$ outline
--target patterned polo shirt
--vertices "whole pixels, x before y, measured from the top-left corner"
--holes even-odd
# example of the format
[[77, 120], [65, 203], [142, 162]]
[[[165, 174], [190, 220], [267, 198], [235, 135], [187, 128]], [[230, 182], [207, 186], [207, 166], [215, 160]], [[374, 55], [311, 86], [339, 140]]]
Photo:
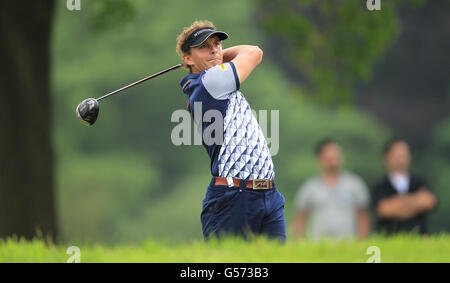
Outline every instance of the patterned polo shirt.
[[[207, 143], [202, 137], [202, 142], [211, 160], [211, 172], [213, 176], [226, 177], [231, 177], [245, 180], [264, 179], [274, 179], [275, 173], [274, 167], [267, 143], [262, 131], [256, 119], [253, 115], [249, 104], [239, 89], [240, 82], [233, 62], [229, 62], [212, 67], [198, 74], [190, 74], [183, 78], [180, 84], [189, 101], [188, 107], [190, 112], [194, 114], [194, 107], [201, 105], [201, 117], [209, 110], [217, 110], [221, 113], [223, 129], [221, 143]], [[208, 126], [215, 122], [213, 119], [203, 119], [195, 123], [201, 123], [201, 132], [202, 136]]]

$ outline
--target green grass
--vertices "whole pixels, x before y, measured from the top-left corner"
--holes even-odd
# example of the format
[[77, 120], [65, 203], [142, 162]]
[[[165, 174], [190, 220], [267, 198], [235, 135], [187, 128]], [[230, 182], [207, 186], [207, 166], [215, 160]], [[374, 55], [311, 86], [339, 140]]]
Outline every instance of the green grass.
[[[199, 241], [186, 244], [173, 245], [152, 240], [148, 240], [138, 245], [121, 245], [110, 247], [99, 245], [79, 245], [81, 262], [179, 262], [183, 263], [216, 262], [248, 263], [257, 262], [365, 262], [374, 254], [367, 254], [367, 249], [371, 246], [377, 246], [380, 250], [380, 262], [450, 262], [450, 235], [441, 234], [427, 237], [400, 235], [388, 238], [376, 236], [363, 241], [329, 241], [325, 240], [320, 242], [292, 241], [282, 244], [262, 238], [255, 238], [250, 241], [229, 238], [221, 241], [213, 241], [207, 242]], [[0, 262], [50, 262], [65, 263], [71, 256], [66, 253], [68, 247], [75, 244], [61, 245], [45, 244], [45, 241], [39, 240], [28, 241], [14, 239], [0, 240]]]

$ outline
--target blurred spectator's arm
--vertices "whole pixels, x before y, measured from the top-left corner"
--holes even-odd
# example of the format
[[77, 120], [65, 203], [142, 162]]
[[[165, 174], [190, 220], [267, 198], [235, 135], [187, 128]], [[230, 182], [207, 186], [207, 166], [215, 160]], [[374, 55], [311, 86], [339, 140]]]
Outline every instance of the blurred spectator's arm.
[[297, 213], [297, 214], [293, 224], [294, 232], [294, 238], [296, 239], [303, 238], [305, 235], [305, 231], [306, 223], [308, 218], [308, 214], [307, 211], [301, 211]]
[[380, 217], [384, 218], [407, 219], [412, 217], [419, 213], [433, 209], [437, 202], [435, 196], [429, 190], [425, 188], [421, 188], [415, 193], [410, 194], [406, 195], [399, 195], [382, 200], [378, 202], [377, 208], [377, 212]]
[[357, 209], [357, 239], [361, 240], [367, 237], [369, 233], [370, 229], [370, 219], [367, 210], [367, 208], [370, 202], [370, 198], [369, 191], [367, 185], [361, 177], [357, 177], [357, 185], [354, 187], [358, 189], [354, 192], [355, 198], [355, 206]]
[[297, 192], [295, 199], [295, 209], [296, 213], [295, 218], [293, 222], [293, 226], [294, 238], [297, 239], [305, 237], [305, 233], [307, 221], [309, 216], [309, 211], [311, 211], [313, 202], [311, 193], [314, 191], [315, 187], [310, 185], [310, 182], [305, 182], [300, 188]]
[[357, 236], [359, 240], [362, 240], [368, 236], [370, 229], [370, 219], [366, 209], [364, 208], [360, 208], [357, 213], [358, 222], [358, 226]]

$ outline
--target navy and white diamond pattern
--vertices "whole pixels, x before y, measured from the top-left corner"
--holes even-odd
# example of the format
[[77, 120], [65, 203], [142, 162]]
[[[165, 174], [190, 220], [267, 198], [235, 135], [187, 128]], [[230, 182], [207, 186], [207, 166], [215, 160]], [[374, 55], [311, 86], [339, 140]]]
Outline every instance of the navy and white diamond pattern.
[[260, 127], [256, 119], [253, 115], [250, 106], [240, 91], [236, 91], [230, 95], [229, 103], [224, 120], [224, 140], [218, 157], [219, 163], [218, 167], [219, 171], [219, 176], [251, 180], [256, 179], [273, 179], [275, 174], [273, 164], [266, 140]]

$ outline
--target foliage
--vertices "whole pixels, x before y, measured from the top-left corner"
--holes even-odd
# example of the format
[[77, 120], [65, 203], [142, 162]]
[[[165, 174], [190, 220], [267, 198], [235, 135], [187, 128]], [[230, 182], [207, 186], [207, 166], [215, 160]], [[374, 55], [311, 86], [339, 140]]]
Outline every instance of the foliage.
[[59, 196], [60, 220], [65, 225], [62, 225], [62, 234], [69, 238], [87, 241], [102, 241], [106, 242], [121, 241], [117, 234], [124, 230], [123, 225], [140, 214], [140, 207], [148, 204], [142, 199], [149, 195], [154, 188], [150, 185], [157, 182], [160, 175], [155, 165], [133, 153], [111, 153], [105, 154], [80, 156], [72, 155], [65, 156], [59, 160], [58, 188], [65, 188]]
[[450, 224], [447, 217], [450, 215], [450, 208], [448, 204], [450, 203], [450, 175], [447, 173], [450, 172], [450, 118], [447, 119], [439, 123], [433, 128], [432, 141], [431, 146], [428, 147], [422, 161], [425, 165], [422, 171], [427, 172], [427, 178], [431, 184], [432, 188], [437, 193], [439, 205], [431, 215], [431, 227], [433, 231], [443, 229], [450, 230]]
[[368, 11], [366, 7], [366, 1], [355, 0], [345, 1], [259, 0], [258, 4], [263, 10], [258, 19], [263, 28], [276, 40], [275, 47], [280, 49], [279, 53], [304, 79], [303, 86], [309, 86], [313, 93], [318, 95], [319, 101], [335, 104], [352, 102], [353, 89], [356, 83], [367, 80], [370, 76], [373, 65], [380, 57], [398, 33], [399, 25], [396, 13], [397, 1], [383, 1], [381, 11]]
[[[185, 1], [134, 1], [134, 17], [126, 21], [103, 22], [106, 32], [100, 32], [92, 27], [90, 3], [79, 12], [68, 12], [62, 4], [57, 10], [52, 48], [53, 64], [52, 68], [53, 80], [54, 138], [57, 161], [58, 204], [63, 241], [71, 242], [134, 243], [150, 237], [169, 242], [184, 243], [201, 238], [200, 213], [202, 199], [210, 180], [209, 158], [202, 146], [174, 146], [169, 139], [175, 124], [169, 121], [174, 110], [185, 109], [186, 99], [180, 89], [179, 82], [186, 72], [178, 70], [132, 88], [101, 102], [99, 119], [93, 127], [86, 127], [79, 123], [74, 112], [76, 105], [86, 98], [99, 96], [177, 63], [180, 59], [175, 50], [175, 38], [182, 28], [196, 19], [210, 19], [219, 29], [229, 32], [230, 38], [223, 42], [225, 47], [241, 44], [256, 44], [266, 51], [267, 45], [261, 31], [251, 17], [259, 12], [251, 1], [210, 2], [201, 0]], [[384, 173], [380, 156], [381, 146], [391, 133], [368, 115], [349, 106], [331, 107], [316, 104], [311, 98], [311, 93], [292, 85], [276, 66], [277, 58], [271, 58], [266, 52], [263, 61], [240, 88], [254, 110], [279, 110], [279, 153], [273, 157], [276, 170], [276, 185], [286, 198], [286, 214], [289, 226], [293, 211], [292, 202], [297, 189], [306, 178], [317, 172], [312, 146], [324, 136], [334, 136], [343, 147], [346, 168], [359, 174], [371, 185]], [[269, 138], [271, 117], [268, 112]]]

